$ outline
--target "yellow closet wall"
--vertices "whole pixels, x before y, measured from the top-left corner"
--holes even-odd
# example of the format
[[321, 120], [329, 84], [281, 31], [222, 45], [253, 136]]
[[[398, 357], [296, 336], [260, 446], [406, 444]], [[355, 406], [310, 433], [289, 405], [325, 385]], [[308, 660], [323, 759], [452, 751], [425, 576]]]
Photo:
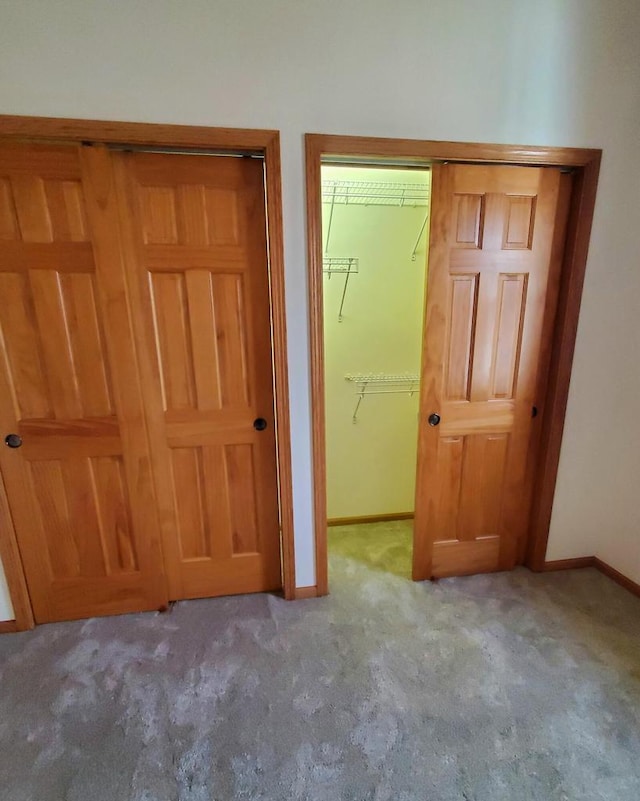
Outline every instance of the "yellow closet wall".
[[[328, 519], [414, 511], [414, 497], [419, 395], [395, 394], [365, 396], [359, 408], [356, 423], [351, 422], [357, 401], [357, 385], [345, 380], [345, 374], [394, 374], [419, 373], [420, 363], [428, 230], [423, 231], [414, 262], [411, 255], [428, 208], [424, 206], [334, 205], [327, 257], [358, 257], [360, 272], [350, 277], [343, 310], [343, 322], [337, 320], [344, 283], [343, 275], [324, 276], [325, 367]], [[348, 180], [421, 184], [429, 187], [430, 175], [427, 171], [322, 166], [322, 180]], [[330, 205], [323, 203], [324, 244], [329, 223]]]

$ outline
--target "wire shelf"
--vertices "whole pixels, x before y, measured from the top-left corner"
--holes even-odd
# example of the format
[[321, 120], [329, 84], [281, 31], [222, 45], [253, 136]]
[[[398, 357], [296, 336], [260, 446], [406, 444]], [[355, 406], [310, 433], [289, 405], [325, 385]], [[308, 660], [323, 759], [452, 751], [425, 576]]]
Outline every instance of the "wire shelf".
[[418, 373], [386, 374], [361, 373], [351, 374], [345, 374], [345, 380], [355, 383], [368, 386], [369, 385], [409, 384], [413, 385], [419, 383], [420, 377]]
[[363, 399], [368, 395], [407, 394], [412, 396], [420, 389], [420, 374], [364, 374], [345, 374], [345, 380], [357, 384], [356, 395], [358, 397], [351, 421], [356, 424], [359, 409]]
[[354, 257], [323, 257], [323, 273], [328, 275], [335, 274], [353, 274], [359, 272], [359, 259]]
[[428, 206], [429, 202], [430, 190], [428, 185], [404, 183], [332, 180], [323, 180], [322, 185], [322, 202], [332, 204], [355, 205], [366, 205], [407, 206], [411, 207]]

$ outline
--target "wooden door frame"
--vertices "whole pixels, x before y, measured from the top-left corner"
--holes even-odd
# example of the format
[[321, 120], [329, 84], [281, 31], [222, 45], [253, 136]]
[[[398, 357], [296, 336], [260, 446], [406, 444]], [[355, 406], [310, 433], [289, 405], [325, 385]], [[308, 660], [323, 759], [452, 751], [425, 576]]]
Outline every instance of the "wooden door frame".
[[[226, 128], [41, 117], [0, 115], [0, 143], [15, 142], [80, 143], [84, 142], [124, 145], [227, 151], [255, 151], [264, 155], [271, 313], [273, 338], [274, 388], [281, 539], [281, 554], [283, 593], [286, 600], [295, 598], [295, 572], [291, 448], [285, 305], [280, 142], [279, 132], [272, 130]], [[0, 624], [0, 630], [21, 630], [34, 627], [34, 619], [19, 549], [0, 475], [0, 551], [15, 615], [15, 625]]]
[[534, 477], [534, 487], [525, 565], [535, 571], [542, 571], [544, 566], [568, 395], [577, 328], [602, 151], [598, 149], [506, 145], [312, 134], [306, 134], [305, 141], [311, 392], [313, 498], [317, 595], [328, 593], [324, 349], [322, 257], [321, 163], [323, 158], [338, 156], [377, 160], [402, 167], [404, 163], [463, 162], [565, 167], [574, 170], [574, 184], [571, 198], [546, 395], [543, 406], [540, 443]]

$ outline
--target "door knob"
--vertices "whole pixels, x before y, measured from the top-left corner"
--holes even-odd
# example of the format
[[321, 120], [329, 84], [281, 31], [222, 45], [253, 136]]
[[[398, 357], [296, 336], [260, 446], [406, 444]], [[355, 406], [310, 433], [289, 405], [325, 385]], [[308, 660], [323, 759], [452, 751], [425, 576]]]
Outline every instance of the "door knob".
[[263, 418], [259, 417], [254, 420], [253, 425], [254, 429], [258, 431], [262, 431], [266, 429], [267, 425], [267, 421]]
[[13, 448], [17, 448], [21, 447], [22, 443], [22, 438], [18, 434], [10, 433], [5, 438], [5, 443], [8, 447]]
[[435, 413], [432, 413], [428, 418], [428, 422], [430, 426], [434, 427], [438, 425], [439, 425], [441, 419], [439, 414]]

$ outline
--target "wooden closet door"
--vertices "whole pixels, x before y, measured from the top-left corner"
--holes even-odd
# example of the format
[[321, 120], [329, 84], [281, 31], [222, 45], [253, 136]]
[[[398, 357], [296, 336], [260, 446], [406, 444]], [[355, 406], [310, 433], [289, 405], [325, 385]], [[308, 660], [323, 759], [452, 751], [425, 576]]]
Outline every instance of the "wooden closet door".
[[192, 155], [140, 153], [117, 155], [121, 197], [128, 207], [129, 269], [132, 286], [138, 294], [141, 313], [139, 335], [146, 352], [146, 400], [163, 527], [165, 561], [171, 599], [273, 590], [281, 587], [269, 294], [263, 173], [261, 159]]
[[2, 145], [0, 154], [0, 433], [15, 448], [0, 444], [0, 463], [37, 623], [156, 608], [167, 602], [136, 355], [130, 322], [131, 312], [120, 254], [114, 188], [108, 156], [103, 149], [57, 146]]
[[419, 579], [513, 568], [526, 535], [531, 491], [529, 463], [539, 420], [534, 419], [534, 405], [541, 410], [541, 393], [553, 323], [569, 187], [559, 169], [469, 165], [435, 166], [432, 191], [433, 208], [424, 347], [415, 527], [414, 578]]

